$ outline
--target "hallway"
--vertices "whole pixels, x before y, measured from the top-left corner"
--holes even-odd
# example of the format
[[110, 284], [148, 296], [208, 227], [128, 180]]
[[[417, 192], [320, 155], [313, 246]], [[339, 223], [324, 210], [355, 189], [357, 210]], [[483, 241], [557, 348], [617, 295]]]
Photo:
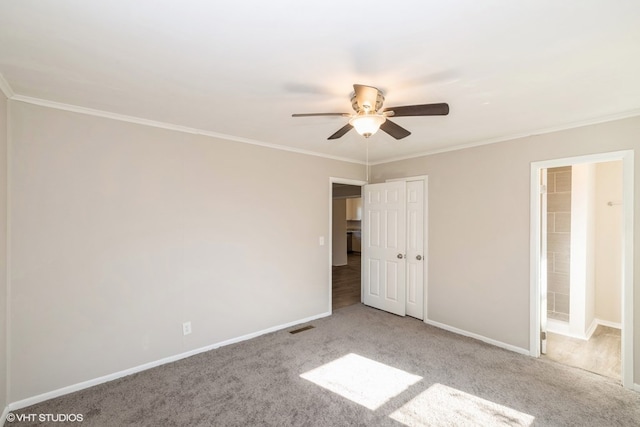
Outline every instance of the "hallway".
[[557, 362], [587, 370], [605, 376], [619, 380], [621, 379], [621, 330], [599, 325], [588, 341], [552, 333], [548, 333], [547, 353], [544, 357]]
[[348, 258], [347, 265], [343, 266], [332, 266], [332, 309], [334, 310], [356, 304], [361, 302], [361, 254], [356, 252], [348, 253]]

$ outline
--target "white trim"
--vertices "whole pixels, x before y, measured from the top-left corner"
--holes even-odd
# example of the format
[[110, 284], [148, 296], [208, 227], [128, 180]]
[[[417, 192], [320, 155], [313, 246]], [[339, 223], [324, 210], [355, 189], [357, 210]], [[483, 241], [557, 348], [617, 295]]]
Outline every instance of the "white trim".
[[350, 179], [334, 177], [330, 177], [330, 184], [343, 184], [348, 185], [359, 186], [361, 187], [367, 184], [367, 181], [354, 179]]
[[622, 324], [618, 322], [613, 322], [605, 320], [599, 319], [595, 319], [595, 320], [599, 326], [600, 325], [604, 326], [621, 330], [622, 328]]
[[585, 338], [587, 341], [590, 340], [598, 325], [597, 319], [594, 318], [592, 322], [589, 327], [585, 333]]
[[56, 109], [131, 123], [191, 134], [201, 135], [231, 141], [243, 143], [290, 152], [358, 164], [365, 164], [365, 162], [343, 157], [330, 155], [283, 145], [269, 143], [252, 139], [236, 136], [190, 127], [152, 120], [116, 113], [46, 100], [20, 95], [15, 95], [10, 98], [13, 100], [46, 107]]
[[632, 117], [640, 116], [640, 109], [630, 110], [597, 118], [578, 121], [552, 127], [467, 143], [431, 150], [423, 151], [419, 153], [384, 159], [377, 162], [369, 162], [337, 156], [286, 146], [194, 128], [146, 119], [84, 107], [16, 94], [0, 73], [0, 88], [9, 99], [42, 106], [133, 123], [188, 133], [202, 135], [286, 151], [346, 162], [372, 166], [431, 155], [513, 140], [586, 126], [614, 121]]
[[623, 244], [622, 315], [621, 354], [622, 358], [621, 371], [622, 385], [626, 388], [633, 388], [634, 371], [633, 332], [633, 288], [634, 278], [633, 274], [634, 252], [633, 240], [634, 236], [633, 222], [634, 218], [634, 150], [620, 151], [541, 161], [531, 163], [530, 178], [530, 348], [530, 354], [535, 357], [540, 357], [540, 343], [538, 336], [540, 325], [540, 312], [541, 308], [540, 287], [539, 283], [540, 279], [540, 204], [537, 188], [540, 170], [554, 167], [586, 163], [596, 163], [623, 160]]
[[632, 389], [637, 392], [640, 392], [640, 384], [638, 384], [634, 383]]
[[476, 339], [489, 344], [511, 351], [521, 354], [525, 355], [529, 355], [530, 353], [528, 349], [523, 348], [508, 344], [477, 334], [460, 329], [444, 324], [430, 320], [426, 319], [425, 318], [424, 322], [432, 326], [442, 329], [464, 336]]
[[90, 380], [68, 386], [62, 388], [10, 403], [5, 410], [5, 412], [23, 408], [55, 398], [81, 390], [89, 388], [97, 385], [159, 366], [174, 362], [189, 357], [225, 346], [258, 337], [265, 334], [274, 332], [300, 324], [305, 323], [325, 317], [330, 316], [331, 312], [325, 312], [320, 314], [273, 327], [220, 342], [144, 364]]
[[[365, 181], [345, 178], [333, 177], [329, 177], [329, 201], [328, 205], [329, 217], [329, 226], [328, 239], [324, 239], [328, 242], [328, 279], [328, 288], [329, 292], [328, 305], [328, 312], [332, 314], [332, 278], [333, 256], [333, 183], [342, 184], [360, 186], [362, 192], [362, 187], [368, 183]], [[361, 290], [361, 303], [362, 301], [362, 289]], [[360, 287], [362, 288], [362, 282]]]
[[622, 329], [621, 334], [622, 382], [624, 387], [631, 387], [634, 380], [634, 332], [633, 328], [634, 320], [634, 257], [634, 208], [635, 204], [634, 197], [634, 150], [629, 150], [623, 158], [623, 221], [623, 249], [622, 254], [624, 269], [622, 273], [622, 304], [621, 317]]
[[13, 234], [11, 225], [13, 221], [12, 211], [13, 197], [13, 184], [12, 180], [13, 166], [12, 160], [13, 156], [12, 120], [8, 120], [12, 113], [12, 107], [11, 103], [7, 102], [7, 136], [6, 159], [6, 182], [7, 186], [6, 193], [6, 224], [3, 225], [6, 227], [6, 261], [5, 322], [5, 382], [5, 405], [10, 397], [10, 386], [12, 379], [11, 360], [13, 336], [11, 324], [12, 312], [11, 304], [12, 296], [12, 283], [11, 279], [12, 265], [12, 246]]
[[603, 326], [617, 329], [622, 331], [622, 323], [613, 322], [595, 318], [591, 324], [589, 328], [586, 333], [586, 339], [589, 340], [592, 336], [598, 326]]
[[574, 331], [569, 322], [564, 322], [561, 320], [551, 319], [547, 319], [547, 332], [551, 332], [553, 334], [561, 335], [565, 337], [574, 338], [584, 341], [589, 341], [598, 326], [598, 323], [595, 318], [584, 333], [576, 332]]
[[605, 326], [622, 330], [622, 323], [611, 322], [595, 318], [584, 335], [572, 333], [568, 322], [565, 322], [553, 319], [548, 319], [547, 332], [553, 333], [571, 338], [575, 338], [587, 341], [589, 340], [599, 325]]
[[12, 99], [15, 95], [15, 94], [13, 90], [2, 74], [1, 72], [0, 74], [0, 91], [7, 97], [5, 98]]
[[573, 338], [585, 339], [583, 337], [572, 334], [568, 322], [560, 321], [555, 319], [549, 318], [547, 320], [546, 331], [548, 332], [557, 334]]
[[0, 417], [0, 425], [3, 426], [5, 425], [7, 416], [10, 411], [9, 406], [6, 406], [3, 411]]
[[568, 123], [567, 124], [520, 133], [467, 143], [457, 145], [438, 149], [430, 150], [419, 153], [382, 160], [378, 162], [370, 163], [370, 166], [372, 166], [431, 155], [481, 146], [487, 145], [519, 139], [577, 128], [592, 125], [614, 121], [633, 117], [640, 116], [640, 109], [634, 109], [618, 113], [590, 119]]
[[[535, 167], [532, 162], [530, 173], [530, 262], [530, 342], [530, 355], [534, 357], [540, 357], [541, 353], [541, 346], [540, 339], [542, 319], [540, 308], [540, 269], [541, 239], [539, 238], [541, 230], [540, 199], [540, 193], [539, 186], [541, 176], [540, 172], [542, 168]], [[549, 319], [547, 319], [546, 325], [547, 331], [549, 328]]]

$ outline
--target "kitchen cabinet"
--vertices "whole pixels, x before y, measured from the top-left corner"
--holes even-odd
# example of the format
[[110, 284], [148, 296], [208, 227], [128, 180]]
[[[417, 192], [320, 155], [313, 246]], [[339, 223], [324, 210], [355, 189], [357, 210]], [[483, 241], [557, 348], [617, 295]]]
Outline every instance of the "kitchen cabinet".
[[362, 220], [362, 198], [358, 197], [359, 198], [350, 198], [346, 199], [347, 205], [347, 220]]

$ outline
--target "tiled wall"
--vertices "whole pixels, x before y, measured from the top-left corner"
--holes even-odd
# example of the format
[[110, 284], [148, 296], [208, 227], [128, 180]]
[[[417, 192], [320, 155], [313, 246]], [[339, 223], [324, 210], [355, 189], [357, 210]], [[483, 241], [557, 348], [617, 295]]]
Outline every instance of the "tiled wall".
[[570, 305], [570, 289], [569, 285], [570, 261], [571, 219], [571, 166], [553, 168], [547, 169], [547, 237], [548, 275], [547, 309], [549, 318], [565, 321], [569, 321]]

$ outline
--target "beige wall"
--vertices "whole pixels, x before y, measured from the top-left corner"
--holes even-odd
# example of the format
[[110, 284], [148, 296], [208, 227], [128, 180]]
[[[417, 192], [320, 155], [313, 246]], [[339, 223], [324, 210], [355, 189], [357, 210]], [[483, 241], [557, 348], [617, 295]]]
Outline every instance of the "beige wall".
[[8, 141], [7, 120], [8, 116], [7, 107], [7, 100], [4, 95], [0, 91], [0, 408], [4, 408], [8, 404], [6, 395], [7, 383], [7, 346], [6, 337], [7, 303], [6, 299], [7, 293], [7, 213], [8, 202], [7, 169], [7, 153]]
[[[616, 324], [621, 324], [621, 284], [622, 280], [620, 268], [622, 260], [622, 204], [622, 161], [596, 163], [596, 263], [595, 267], [596, 281], [596, 291], [595, 314], [597, 319]], [[609, 202], [614, 203], [610, 207]]]
[[585, 337], [595, 318], [595, 180], [595, 164], [591, 163], [573, 164], [572, 171], [571, 213], [570, 274], [570, 315], [570, 333], [575, 336]]
[[640, 155], [640, 117], [627, 119], [438, 154], [378, 165], [372, 168], [373, 181], [379, 182], [392, 178], [422, 175], [429, 175], [429, 238], [428, 319], [525, 349], [529, 349], [530, 287], [529, 260], [530, 162], [635, 148], [634, 198], [635, 235], [631, 237], [636, 249], [632, 262], [635, 270], [634, 353], [635, 383], [640, 383], [640, 268]]
[[[329, 306], [330, 246], [319, 246], [319, 236], [329, 237], [330, 176], [363, 180], [364, 168], [359, 165], [78, 114], [11, 101], [11, 109], [11, 290], [10, 403], [198, 348], [327, 312]], [[182, 322], [192, 321], [193, 334], [182, 336]]]
[[[329, 176], [363, 180], [363, 166], [55, 110], [10, 100], [11, 144], [11, 234], [10, 313], [11, 337], [9, 403], [273, 326], [326, 312], [329, 305], [329, 248], [318, 246], [318, 236], [328, 237]], [[374, 180], [429, 174], [429, 319], [523, 348], [529, 348], [529, 170], [532, 161], [635, 148], [635, 164], [640, 166], [640, 117], [376, 166], [372, 169]], [[640, 271], [640, 173], [635, 172], [635, 272]], [[635, 355], [640, 354], [640, 276], [635, 277]], [[181, 323], [191, 320], [194, 333], [182, 337]], [[6, 202], [0, 173], [0, 216]], [[640, 382], [640, 357], [635, 357], [636, 384]], [[0, 120], [0, 157], [5, 143]], [[0, 297], [4, 299], [7, 283], [1, 282]], [[0, 340], [0, 355], [4, 354], [5, 340]], [[295, 210], [287, 201], [296, 196]], [[1, 101], [0, 118], [7, 104]]]

